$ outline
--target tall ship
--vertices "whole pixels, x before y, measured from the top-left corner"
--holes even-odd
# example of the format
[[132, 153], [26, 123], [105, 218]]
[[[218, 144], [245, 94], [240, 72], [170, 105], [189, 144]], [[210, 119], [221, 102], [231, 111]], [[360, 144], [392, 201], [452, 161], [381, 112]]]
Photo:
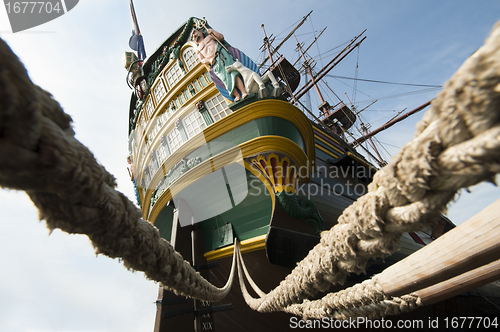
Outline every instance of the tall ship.
[[[223, 33], [211, 28], [206, 20], [192, 17], [171, 34], [148, 58], [132, 53], [126, 53], [127, 82], [133, 90], [129, 111], [129, 163], [137, 200], [145, 219], [154, 224], [162, 236], [206, 279], [214, 285], [224, 285], [230, 273], [236, 238], [249, 274], [264, 293], [277, 286], [320, 240], [320, 233], [334, 226], [345, 208], [366, 192], [374, 174], [384, 162], [374, 165], [355, 149], [364, 140], [370, 140], [370, 132], [358, 140], [348, 140], [349, 128], [359, 124], [357, 109], [343, 102], [331, 103], [323, 99], [317, 83], [365, 39], [363, 32], [357, 36], [321, 70], [314, 71], [305, 48], [299, 47], [301, 68], [297, 68], [283, 56], [278, 56], [268, 37], [264, 37], [264, 48], [268, 54], [266, 66], [256, 64], [240, 50], [230, 45], [224, 38]], [[262, 314], [252, 310], [247, 306], [238, 287], [234, 286], [224, 300], [212, 303], [185, 298], [160, 287], [157, 302], [155, 331], [278, 331], [290, 326], [290, 315], [283, 313]], [[455, 226], [444, 216], [430, 232], [405, 233], [401, 239], [399, 249], [383, 261], [373, 261], [366, 271], [368, 276], [407, 256]], [[304, 111], [301, 99], [310, 90], [318, 94], [321, 101], [317, 111]], [[435, 310], [446, 310], [442, 307], [419, 312], [427, 318]], [[367, 276], [352, 276], [347, 281], [354, 283]], [[426, 104], [416, 108], [413, 113], [425, 108]], [[306, 77], [306, 82], [300, 83], [301, 76]]]

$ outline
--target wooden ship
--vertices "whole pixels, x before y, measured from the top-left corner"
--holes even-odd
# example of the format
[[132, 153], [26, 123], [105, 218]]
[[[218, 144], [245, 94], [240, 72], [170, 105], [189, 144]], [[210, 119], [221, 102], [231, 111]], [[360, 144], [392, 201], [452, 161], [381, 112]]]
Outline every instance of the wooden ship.
[[[310, 79], [300, 86], [300, 72], [284, 57], [277, 57], [268, 37], [263, 38], [270, 65], [264, 72], [241, 51], [233, 47], [203, 19], [190, 18], [167, 38], [148, 59], [138, 59], [134, 53], [127, 53], [125, 63], [128, 72], [127, 81], [133, 90], [129, 112], [129, 157], [137, 200], [145, 219], [154, 224], [162, 235], [202, 276], [214, 285], [224, 285], [231, 269], [235, 237], [239, 242], [242, 255], [253, 279], [265, 292], [274, 288], [319, 241], [321, 232], [332, 227], [343, 210], [367, 191], [367, 186], [380, 165], [373, 165], [354, 148], [357, 142], [349, 144], [345, 137], [347, 131], [357, 120], [357, 111], [341, 102], [334, 105], [323, 99], [316, 83], [364, 40], [363, 33], [355, 37], [325, 68], [313, 73], [303, 50], [303, 69]], [[160, 287], [157, 302], [155, 331], [270, 331], [283, 330], [290, 326], [290, 315], [283, 313], [263, 314], [250, 310], [236, 286], [223, 301], [212, 303], [185, 298]], [[371, 275], [411, 254], [455, 226], [444, 215], [437, 226], [429, 232], [408, 233], [403, 235], [399, 250], [382, 261], [373, 261], [366, 272]], [[316, 89], [322, 102], [319, 106], [319, 115], [309, 114], [298, 107], [301, 97], [311, 89]], [[217, 75], [217, 60], [222, 62], [228, 76], [236, 76], [243, 81], [244, 89], [235, 88], [236, 94], [231, 94]], [[424, 317], [454, 313], [447, 303], [431, 306], [405, 317]], [[217, 49], [213, 58], [208, 58], [199, 44], [204, 39], [211, 39]], [[367, 276], [352, 276], [347, 281], [353, 283]], [[413, 112], [425, 108], [427, 104], [417, 108]]]

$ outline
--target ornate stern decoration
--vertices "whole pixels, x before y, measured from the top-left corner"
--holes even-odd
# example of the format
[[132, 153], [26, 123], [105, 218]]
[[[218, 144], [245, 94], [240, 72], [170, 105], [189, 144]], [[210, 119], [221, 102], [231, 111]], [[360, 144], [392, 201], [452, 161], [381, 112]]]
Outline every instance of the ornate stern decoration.
[[297, 196], [297, 187], [300, 179], [300, 175], [294, 162], [285, 156], [281, 157], [273, 152], [265, 157], [261, 155], [251, 159], [251, 164], [261, 172], [269, 182], [273, 189], [276, 197], [287, 214], [295, 218], [304, 219], [304, 222], [314, 227], [315, 232], [318, 234], [324, 229], [325, 223], [313, 201], [305, 197], [299, 200]]

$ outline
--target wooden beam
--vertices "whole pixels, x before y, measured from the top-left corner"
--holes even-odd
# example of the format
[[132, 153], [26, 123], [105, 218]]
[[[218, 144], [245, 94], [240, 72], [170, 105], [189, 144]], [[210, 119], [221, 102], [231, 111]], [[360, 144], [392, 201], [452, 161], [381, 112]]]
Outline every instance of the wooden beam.
[[500, 201], [499, 199], [464, 223], [453, 229], [423, 248], [399, 262], [391, 266], [378, 275], [379, 283], [385, 293], [391, 296], [399, 296], [417, 291], [490, 263], [500, 259]]
[[436, 303], [482, 286], [500, 279], [500, 260], [498, 260], [462, 274], [458, 276], [437, 284], [418, 291], [416, 293], [421, 299], [424, 304], [428, 305]]

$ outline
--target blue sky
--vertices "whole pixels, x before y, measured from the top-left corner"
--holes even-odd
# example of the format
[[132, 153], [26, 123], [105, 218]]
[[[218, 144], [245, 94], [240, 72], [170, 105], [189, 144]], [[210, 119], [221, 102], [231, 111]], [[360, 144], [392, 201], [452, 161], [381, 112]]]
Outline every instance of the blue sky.
[[[500, 19], [500, 2], [496, 0], [408, 1], [325, 1], [257, 1], [237, 3], [228, 1], [200, 1], [186, 0], [181, 2], [135, 1], [136, 10], [148, 54], [191, 16], [206, 17], [213, 28], [223, 33], [228, 41], [256, 60], [261, 56], [259, 50], [263, 35], [260, 25], [264, 22], [267, 33], [282, 38], [291, 26], [312, 9], [312, 16], [297, 33], [298, 38], [307, 45], [321, 29], [328, 27], [315, 48], [311, 48], [311, 53], [323, 52], [343, 44], [365, 29], [367, 38], [356, 52], [330, 74], [334, 75], [395, 82], [435, 85], [442, 85], [475, 50], [481, 46], [495, 22]], [[153, 330], [157, 286], [139, 273], [130, 273], [116, 260], [96, 256], [86, 237], [54, 231], [49, 237], [44, 222], [38, 222], [37, 211], [23, 192], [0, 190], [0, 261], [2, 268], [0, 275], [0, 331], [34, 331], [149, 331]], [[127, 0], [82, 0], [72, 11], [53, 21], [20, 33], [12, 34], [4, 6], [0, 10], [0, 35], [12, 48], [24, 63], [33, 81], [52, 93], [73, 118], [77, 138], [94, 152], [96, 158], [118, 179], [118, 189], [133, 199], [132, 188], [126, 169], [128, 105], [131, 92], [125, 82], [126, 72], [122, 64], [122, 52], [129, 51], [128, 44], [132, 26]], [[371, 100], [380, 100], [361, 114], [375, 128], [404, 108], [412, 109], [435, 97], [437, 91], [414, 93], [422, 88], [359, 82], [354, 97], [352, 81], [332, 78], [329, 85], [343, 100], [346, 95], [360, 107], [366, 107]], [[471, 188], [472, 194], [463, 193], [457, 203], [450, 206], [449, 217], [458, 224], [500, 197], [500, 190], [488, 183]], [[377, 139], [385, 144], [391, 155], [413, 137], [415, 123], [421, 119], [421, 113], [379, 135]], [[292, 41], [284, 50], [292, 52], [295, 46]], [[319, 66], [329, 60], [316, 57]], [[315, 97], [311, 93], [311, 103], [315, 109]], [[401, 94], [405, 96], [385, 98]]]

